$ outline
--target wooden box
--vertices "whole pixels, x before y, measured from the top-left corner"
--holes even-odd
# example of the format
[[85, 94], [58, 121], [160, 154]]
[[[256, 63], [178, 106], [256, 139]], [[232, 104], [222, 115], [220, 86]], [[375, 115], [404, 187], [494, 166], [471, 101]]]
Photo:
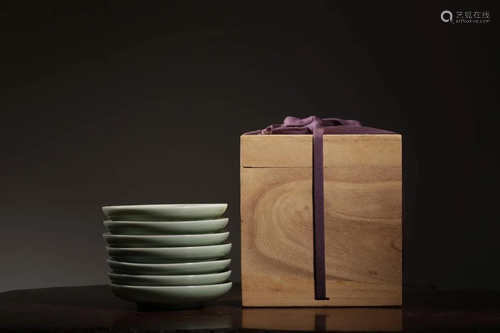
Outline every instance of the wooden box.
[[325, 251], [327, 300], [314, 300], [312, 180], [312, 135], [241, 135], [241, 233], [242, 295], [243, 306], [254, 307], [325, 306], [378, 306], [401, 305], [402, 301], [402, 157], [401, 134], [386, 134], [368, 135], [324, 135]]

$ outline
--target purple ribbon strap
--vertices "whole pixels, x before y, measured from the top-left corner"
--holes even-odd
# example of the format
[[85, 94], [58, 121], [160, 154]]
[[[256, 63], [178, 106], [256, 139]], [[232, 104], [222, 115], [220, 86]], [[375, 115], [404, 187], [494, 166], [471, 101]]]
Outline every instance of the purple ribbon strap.
[[287, 116], [282, 124], [273, 124], [262, 130], [249, 132], [244, 134], [253, 135], [288, 134], [313, 134], [313, 202], [314, 266], [315, 300], [329, 300], [326, 296], [325, 242], [324, 209], [324, 185], [323, 162], [323, 134], [395, 134], [394, 132], [363, 126], [357, 120], [346, 120], [335, 118], [326, 118], [322, 119], [315, 116], [311, 116], [303, 119]]

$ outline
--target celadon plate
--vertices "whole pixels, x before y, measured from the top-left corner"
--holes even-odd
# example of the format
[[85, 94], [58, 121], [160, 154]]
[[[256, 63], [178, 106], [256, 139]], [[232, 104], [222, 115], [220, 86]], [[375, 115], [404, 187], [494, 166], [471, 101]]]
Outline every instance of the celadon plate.
[[172, 222], [144, 222], [122, 221], [104, 221], [104, 225], [111, 234], [134, 235], [158, 235], [181, 234], [192, 234], [215, 233], [220, 231], [228, 224], [228, 218], [194, 221]]
[[139, 303], [149, 303], [172, 305], [197, 305], [202, 306], [203, 302], [213, 300], [221, 297], [229, 291], [232, 286], [232, 281], [220, 284], [192, 286], [135, 286], [110, 284], [113, 293], [117, 296], [123, 299]]
[[227, 255], [231, 249], [231, 243], [226, 243], [226, 244], [190, 247], [172, 247], [150, 248], [116, 248], [107, 246], [106, 249], [109, 256], [113, 259], [124, 262], [149, 263], [157, 263], [180, 262], [195, 261], [212, 260], [221, 258]]
[[227, 281], [231, 274], [231, 270], [223, 272], [208, 274], [186, 275], [129, 275], [110, 272], [108, 274], [111, 282], [115, 284], [125, 285], [146, 286], [178, 286], [201, 285], [207, 285], [223, 283]]
[[214, 245], [221, 244], [226, 241], [229, 235], [229, 231], [222, 231], [217, 233], [207, 234], [177, 235], [115, 235], [108, 233], [103, 234], [103, 237], [108, 244], [113, 247], [121, 247], [125, 248], [130, 247], [180, 247], [195, 246]]
[[109, 259], [107, 261], [109, 266], [113, 272], [128, 274], [157, 275], [179, 275], [202, 274], [216, 273], [221, 272], [227, 269], [231, 263], [231, 259], [222, 259], [210, 261], [177, 263], [155, 264], [148, 264], [134, 263], [120, 262]]
[[155, 204], [153, 205], [132, 205], [110, 206], [106, 206], [102, 208], [104, 213], [110, 220], [133, 221], [174, 221], [193, 220], [214, 219], [219, 217], [224, 213], [227, 208], [227, 204]]

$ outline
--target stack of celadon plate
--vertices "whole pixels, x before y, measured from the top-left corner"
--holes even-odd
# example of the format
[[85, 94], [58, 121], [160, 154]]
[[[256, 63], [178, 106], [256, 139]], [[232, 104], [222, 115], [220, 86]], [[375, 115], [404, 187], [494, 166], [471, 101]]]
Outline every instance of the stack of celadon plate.
[[111, 288], [114, 294], [123, 299], [136, 302], [139, 307], [196, 308], [202, 307], [206, 301], [217, 299], [225, 294], [231, 289], [232, 283], [228, 281], [231, 273], [229, 269], [230, 259], [226, 257], [231, 249], [231, 243], [226, 242], [230, 232], [223, 230], [229, 219], [221, 217], [227, 208], [227, 204], [169, 204], [167, 205], [148, 205], [104, 206], [103, 211], [108, 218], [104, 225], [108, 231], [103, 236], [108, 245], [106, 249], [109, 256], [108, 263], [111, 269], [109, 275]]

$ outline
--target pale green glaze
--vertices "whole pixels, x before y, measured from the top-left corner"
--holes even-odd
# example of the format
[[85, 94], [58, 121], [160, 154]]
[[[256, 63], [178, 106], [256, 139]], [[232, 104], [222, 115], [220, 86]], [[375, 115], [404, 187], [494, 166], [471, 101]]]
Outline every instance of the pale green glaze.
[[178, 262], [197, 261], [210, 260], [222, 258], [230, 252], [231, 248], [231, 243], [207, 246], [185, 247], [173, 247], [151, 248], [116, 248], [107, 246], [106, 249], [109, 256], [113, 259], [124, 262], [149, 263], [159, 263]]
[[231, 271], [209, 274], [187, 275], [129, 275], [109, 272], [108, 275], [112, 283], [121, 285], [142, 286], [179, 286], [202, 285], [207, 285], [223, 283], [227, 281], [231, 274]]
[[131, 221], [174, 221], [193, 220], [214, 219], [219, 217], [224, 213], [227, 208], [227, 204], [156, 204], [154, 205], [133, 205], [111, 206], [106, 206], [102, 208], [104, 213], [110, 220]]
[[221, 272], [227, 269], [231, 263], [231, 259], [224, 259], [209, 261], [198, 262], [178, 263], [156, 264], [150, 264], [132, 263], [120, 262], [109, 259], [107, 261], [109, 266], [114, 272], [126, 274], [160, 275], [178, 275], [201, 274], [216, 273]]
[[172, 222], [144, 222], [122, 221], [104, 221], [104, 225], [111, 234], [136, 235], [158, 235], [181, 234], [192, 234], [215, 233], [220, 231], [229, 223], [227, 218], [219, 219], [194, 221]]
[[232, 282], [227, 282], [227, 283], [197, 286], [165, 286], [161, 287], [149, 286], [134, 286], [110, 284], [112, 290], [115, 295], [123, 299], [140, 303], [150, 303], [176, 305], [181, 305], [187, 303], [197, 303], [212, 300], [219, 298], [228, 292], [232, 286]]
[[103, 237], [108, 244], [113, 247], [121, 247], [125, 248], [130, 247], [177, 247], [200, 246], [221, 244], [226, 241], [229, 235], [229, 231], [222, 231], [218, 233], [208, 234], [178, 235], [115, 235], [108, 233], [103, 234]]

